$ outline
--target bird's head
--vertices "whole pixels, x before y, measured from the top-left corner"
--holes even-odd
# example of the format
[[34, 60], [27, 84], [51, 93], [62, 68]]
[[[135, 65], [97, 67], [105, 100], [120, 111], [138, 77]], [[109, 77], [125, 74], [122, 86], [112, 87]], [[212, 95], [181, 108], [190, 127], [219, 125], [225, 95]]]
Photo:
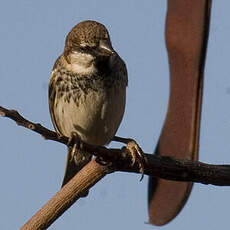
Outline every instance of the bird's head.
[[81, 53], [85, 55], [90, 55], [94, 58], [106, 58], [114, 54], [115, 51], [113, 50], [110, 39], [109, 34], [105, 26], [95, 21], [83, 21], [78, 24], [71, 30], [67, 36], [65, 44], [65, 48], [64, 53], [67, 58], [67, 59], [71, 59], [71, 56], [74, 57], [74, 54], [78, 54]]

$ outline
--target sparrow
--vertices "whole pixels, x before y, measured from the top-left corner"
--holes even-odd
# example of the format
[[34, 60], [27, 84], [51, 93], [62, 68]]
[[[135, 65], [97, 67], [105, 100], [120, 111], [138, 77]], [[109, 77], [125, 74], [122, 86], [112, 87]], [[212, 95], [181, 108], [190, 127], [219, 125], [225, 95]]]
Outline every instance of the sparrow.
[[[55, 63], [51, 74], [49, 86], [49, 108], [52, 122], [57, 133], [61, 136], [69, 137], [70, 141], [74, 136], [79, 140], [85, 143], [93, 145], [108, 145], [114, 137], [117, 130], [122, 120], [125, 109], [126, 99], [126, 89], [128, 82], [128, 77], [125, 63], [113, 48], [111, 43], [109, 34], [105, 26], [95, 21], [88, 20], [81, 22], [72, 28], [66, 38], [64, 51], [58, 58]], [[64, 179], [62, 185], [63, 186], [83, 167], [91, 160], [91, 154], [84, 151], [74, 145], [74, 147], [68, 147], [67, 161]]]

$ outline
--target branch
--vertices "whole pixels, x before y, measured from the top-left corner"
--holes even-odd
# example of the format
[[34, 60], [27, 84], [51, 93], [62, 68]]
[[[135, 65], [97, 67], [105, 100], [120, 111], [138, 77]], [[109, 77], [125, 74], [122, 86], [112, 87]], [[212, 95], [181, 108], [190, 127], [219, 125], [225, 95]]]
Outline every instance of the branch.
[[95, 184], [101, 179], [108, 173], [108, 168], [97, 163], [93, 160], [89, 163], [78, 173], [59, 191], [33, 216], [30, 220], [21, 227], [21, 230], [41, 230], [46, 229], [60, 216], [76, 201], [81, 197], [81, 193], [87, 190]]
[[[146, 161], [144, 165], [144, 174], [154, 177], [158, 177], [164, 179], [178, 181], [188, 181], [200, 183], [205, 184], [209, 184], [221, 186], [230, 186], [230, 165], [215, 165], [203, 163], [198, 161], [194, 161], [183, 159], [176, 159], [172, 157], [164, 156], [159, 156], [145, 153]], [[111, 149], [101, 146], [87, 145], [89, 144], [84, 143], [83, 148], [88, 152], [92, 153], [96, 156], [102, 158], [106, 161], [112, 162], [112, 166], [110, 166], [110, 171], [119, 171], [128, 172], [139, 173], [139, 168], [138, 164], [131, 165], [132, 160], [130, 155], [125, 148], [119, 149]], [[20, 115], [17, 111], [13, 110], [9, 110], [0, 106], [0, 115], [7, 117], [15, 121], [19, 125], [29, 129], [43, 136], [47, 140], [52, 140], [67, 145], [68, 141], [68, 138], [64, 136], [60, 136], [55, 132], [48, 129], [44, 127], [38, 123], [34, 123], [26, 119]]]
[[[107, 174], [116, 171], [139, 173], [139, 167], [137, 163], [131, 165], [132, 160], [130, 155], [125, 148], [119, 149], [109, 149], [105, 147], [89, 145], [84, 143], [83, 148], [87, 151], [111, 163], [106, 166], [100, 165], [94, 159], [89, 163], [77, 174], [32, 217], [20, 230], [27, 230], [31, 229], [36, 230], [46, 229], [75, 202], [81, 197], [81, 194], [88, 190]], [[226, 186], [230, 186], [230, 165], [212, 165], [199, 162], [194, 162], [190, 160], [181, 160], [165, 156], [159, 156], [145, 153], [146, 159], [144, 166], [144, 174], [154, 177], [157, 177], [170, 180], [183, 181], [189, 181], [207, 184]], [[23, 117], [15, 110], [9, 110], [0, 106], [0, 115], [7, 117], [15, 121], [19, 125], [32, 130], [38, 133], [48, 140], [53, 140], [63, 144], [67, 145], [68, 141], [68, 137], [60, 137], [54, 132], [44, 127], [40, 124], [31, 122]]]

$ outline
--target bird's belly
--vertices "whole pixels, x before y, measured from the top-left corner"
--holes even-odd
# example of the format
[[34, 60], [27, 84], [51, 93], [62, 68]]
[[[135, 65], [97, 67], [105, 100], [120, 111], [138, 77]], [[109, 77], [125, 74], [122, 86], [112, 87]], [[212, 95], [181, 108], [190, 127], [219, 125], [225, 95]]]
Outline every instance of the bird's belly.
[[111, 89], [109, 93], [105, 94], [104, 92], [96, 92], [94, 91], [80, 98], [76, 104], [72, 97], [69, 102], [65, 101], [63, 97], [59, 98], [56, 109], [54, 113], [58, 127], [58, 128], [62, 135], [70, 137], [72, 132], [76, 132], [80, 137], [83, 141], [89, 144], [100, 145], [104, 145], [110, 142], [114, 136], [119, 126], [123, 116], [125, 107], [125, 87], [119, 90]]

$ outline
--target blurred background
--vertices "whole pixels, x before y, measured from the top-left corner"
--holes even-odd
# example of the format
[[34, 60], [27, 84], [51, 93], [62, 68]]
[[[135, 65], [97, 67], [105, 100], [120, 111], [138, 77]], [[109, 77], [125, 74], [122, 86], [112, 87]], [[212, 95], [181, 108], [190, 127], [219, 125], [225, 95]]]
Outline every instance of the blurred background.
[[[74, 25], [83, 20], [92, 19], [103, 23], [109, 30], [114, 48], [126, 62], [129, 75], [129, 85], [127, 95], [127, 105], [125, 115], [117, 134], [121, 136], [135, 138], [145, 152], [153, 152], [160, 134], [167, 108], [169, 83], [168, 74], [168, 63], [164, 37], [164, 28], [167, 2], [161, 0], [153, 1], [149, 0], [143, 1], [122, 0], [112, 1], [103, 0], [99, 1], [88, 0], [80, 1], [46, 1], [11, 0], [2, 2], [0, 10], [0, 105], [12, 109], [16, 109], [25, 117], [35, 122], [39, 122], [49, 128], [53, 129], [48, 111], [48, 88], [49, 76], [56, 58], [63, 52], [65, 37]], [[201, 229], [206, 227], [210, 230], [223, 229], [228, 229], [229, 221], [229, 200], [230, 188], [207, 185], [195, 184], [190, 198], [185, 207], [177, 218], [166, 226], [158, 227], [148, 225], [147, 202], [147, 175], [141, 183], [139, 175], [120, 173], [116, 173], [107, 176], [91, 189], [88, 197], [77, 202], [58, 219], [49, 229], [59, 230], [64, 229], [131, 229], [135, 230], [160, 229], [168, 230], [181, 229]], [[45, 141], [38, 135], [24, 128], [19, 127], [12, 121], [6, 118], [0, 118], [0, 179], [1, 183], [0, 196], [0, 229], [8, 230], [17, 229], [21, 226], [49, 199], [59, 190], [64, 173], [66, 150], [65, 146], [51, 141]], [[230, 143], [229, 139], [230, 127], [230, 83], [229, 79], [230, 71], [229, 65], [230, 49], [229, 43], [230, 35], [229, 10], [230, 4], [228, 0], [213, 1], [209, 42], [206, 64], [200, 144], [200, 161], [216, 164], [228, 164], [230, 160]]]

